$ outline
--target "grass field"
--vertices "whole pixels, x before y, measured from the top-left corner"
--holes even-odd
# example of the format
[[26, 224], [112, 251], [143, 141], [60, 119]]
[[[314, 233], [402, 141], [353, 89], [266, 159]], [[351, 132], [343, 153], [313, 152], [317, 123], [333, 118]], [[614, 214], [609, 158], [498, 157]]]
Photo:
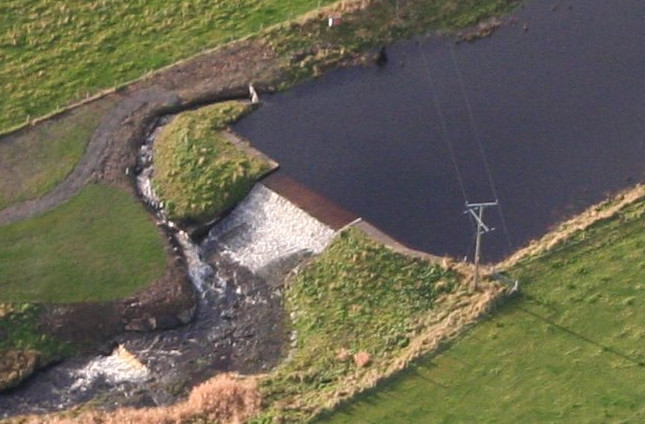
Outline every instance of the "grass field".
[[271, 167], [268, 163], [248, 155], [228, 140], [222, 133], [228, 124], [238, 119], [250, 110], [251, 106], [240, 102], [233, 101], [216, 104], [180, 114], [162, 129], [153, 146], [154, 170], [153, 183], [157, 193], [162, 201], [169, 218], [181, 220], [207, 221], [230, 208], [243, 199], [258, 178]]
[[175, 2], [152, 0], [120, 1], [116, 0], [74, 0], [63, 2], [52, 0], [3, 0], [0, 4], [0, 86], [4, 95], [0, 98], [0, 132], [33, 118], [46, 114], [75, 100], [81, 99], [102, 89], [109, 88], [210, 47], [256, 32], [263, 27], [287, 20], [317, 6], [327, 4], [330, 0], [233, 0], [198, 0]]
[[127, 296], [153, 282], [162, 275], [165, 268], [165, 259], [162, 236], [143, 208], [127, 192], [104, 186], [90, 185], [69, 201], [54, 210], [27, 220], [0, 227], [0, 302], [43, 302], [56, 303], [110, 300]]
[[492, 318], [476, 327], [442, 354], [420, 361], [417, 365], [355, 402], [344, 406], [334, 414], [318, 421], [322, 423], [517, 423], [521, 422], [596, 423], [639, 423], [645, 420], [645, 330], [645, 198], [612, 219], [595, 225], [551, 252], [516, 266], [511, 272], [524, 283], [522, 297], [508, 304]]
[[0, 140], [0, 209], [21, 201], [36, 198], [48, 192], [62, 181], [72, 170], [84, 153], [93, 132], [107, 111], [113, 106], [112, 102], [102, 101], [70, 112], [67, 119], [46, 122], [34, 127], [25, 128], [21, 133]]

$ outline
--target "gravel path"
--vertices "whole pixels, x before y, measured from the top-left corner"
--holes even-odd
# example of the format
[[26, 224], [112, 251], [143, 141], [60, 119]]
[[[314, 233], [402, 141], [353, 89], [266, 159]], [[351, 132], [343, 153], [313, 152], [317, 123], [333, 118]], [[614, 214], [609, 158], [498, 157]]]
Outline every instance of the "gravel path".
[[96, 173], [106, 158], [108, 149], [113, 140], [114, 129], [120, 126], [132, 114], [147, 104], [172, 104], [177, 103], [179, 99], [177, 95], [169, 92], [148, 89], [136, 93], [120, 102], [103, 120], [92, 136], [88, 144], [84, 155], [74, 169], [63, 182], [42, 197], [17, 204], [0, 211], [0, 224], [6, 224], [27, 218], [51, 209], [70, 198], [91, 180], [96, 177]]
[[[280, 75], [278, 63], [272, 50], [261, 42], [244, 41], [230, 45], [218, 50], [192, 58], [137, 82], [116, 93], [108, 94], [113, 98], [121, 99], [113, 109], [105, 116], [88, 143], [85, 154], [68, 177], [51, 191], [39, 198], [13, 205], [0, 211], [0, 226], [28, 218], [54, 208], [71, 197], [90, 181], [99, 181], [123, 187], [133, 192], [134, 186], [130, 178], [125, 175], [125, 169], [135, 165], [136, 152], [147, 129], [157, 116], [170, 112], [175, 112], [195, 106], [233, 98], [242, 98], [247, 95], [249, 82], [264, 82], [266, 87]], [[67, 114], [51, 119], [70, 119]], [[82, 104], [79, 108], [88, 107]]]

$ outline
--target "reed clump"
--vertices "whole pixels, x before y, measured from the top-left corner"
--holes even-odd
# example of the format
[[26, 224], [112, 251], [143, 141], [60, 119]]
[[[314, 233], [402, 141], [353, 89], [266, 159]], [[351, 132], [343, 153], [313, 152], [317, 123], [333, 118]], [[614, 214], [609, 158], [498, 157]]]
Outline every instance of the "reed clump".
[[227, 374], [219, 375], [195, 387], [185, 401], [164, 407], [133, 409], [135, 408], [121, 408], [114, 411], [101, 411], [95, 410], [82, 412], [74, 414], [24, 417], [20, 422], [26, 424], [122, 424], [128, 423], [147, 424], [176, 424], [190, 422], [204, 422], [226, 424], [240, 424], [259, 411], [261, 399], [255, 380], [250, 378], [243, 378], [235, 374]]

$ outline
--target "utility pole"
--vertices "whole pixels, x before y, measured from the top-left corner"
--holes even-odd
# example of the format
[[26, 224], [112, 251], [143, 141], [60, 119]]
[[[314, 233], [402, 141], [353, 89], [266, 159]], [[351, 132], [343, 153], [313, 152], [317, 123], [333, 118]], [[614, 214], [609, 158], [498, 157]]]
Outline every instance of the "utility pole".
[[479, 287], [480, 278], [479, 273], [479, 267], [481, 247], [481, 235], [494, 230], [494, 229], [487, 226], [483, 221], [483, 213], [485, 208], [491, 206], [497, 206], [498, 202], [473, 203], [466, 203], [466, 213], [468, 213], [475, 219], [477, 226], [476, 242], [474, 264], [475, 262], [475, 270], [473, 287], [476, 291]]

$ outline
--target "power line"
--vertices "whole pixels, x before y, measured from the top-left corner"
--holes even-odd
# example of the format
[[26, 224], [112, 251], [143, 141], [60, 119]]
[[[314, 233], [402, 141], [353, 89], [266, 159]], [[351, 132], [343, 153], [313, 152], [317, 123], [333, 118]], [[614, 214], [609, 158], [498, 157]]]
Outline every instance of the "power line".
[[490, 186], [498, 208], [504, 233], [509, 251], [512, 251], [512, 245], [506, 221], [497, 192], [489, 165], [480, 135], [476, 125], [470, 101], [466, 91], [460, 69], [457, 62], [456, 57], [452, 43], [449, 43], [452, 61], [455, 69], [461, 91], [466, 105], [470, 123], [474, 137], [477, 143], [484, 165], [488, 180]]
[[431, 74], [426, 56], [420, 45], [419, 46], [419, 50], [421, 53], [427, 77], [431, 87], [433, 101], [438, 115], [440, 119], [444, 141], [448, 148], [451, 159], [456, 172], [456, 175], [460, 189], [462, 193], [465, 205], [468, 203], [468, 199], [463, 180], [457, 163], [453, 145], [449, 135], [445, 118], [438, 100], [438, 92], [433, 78]]

